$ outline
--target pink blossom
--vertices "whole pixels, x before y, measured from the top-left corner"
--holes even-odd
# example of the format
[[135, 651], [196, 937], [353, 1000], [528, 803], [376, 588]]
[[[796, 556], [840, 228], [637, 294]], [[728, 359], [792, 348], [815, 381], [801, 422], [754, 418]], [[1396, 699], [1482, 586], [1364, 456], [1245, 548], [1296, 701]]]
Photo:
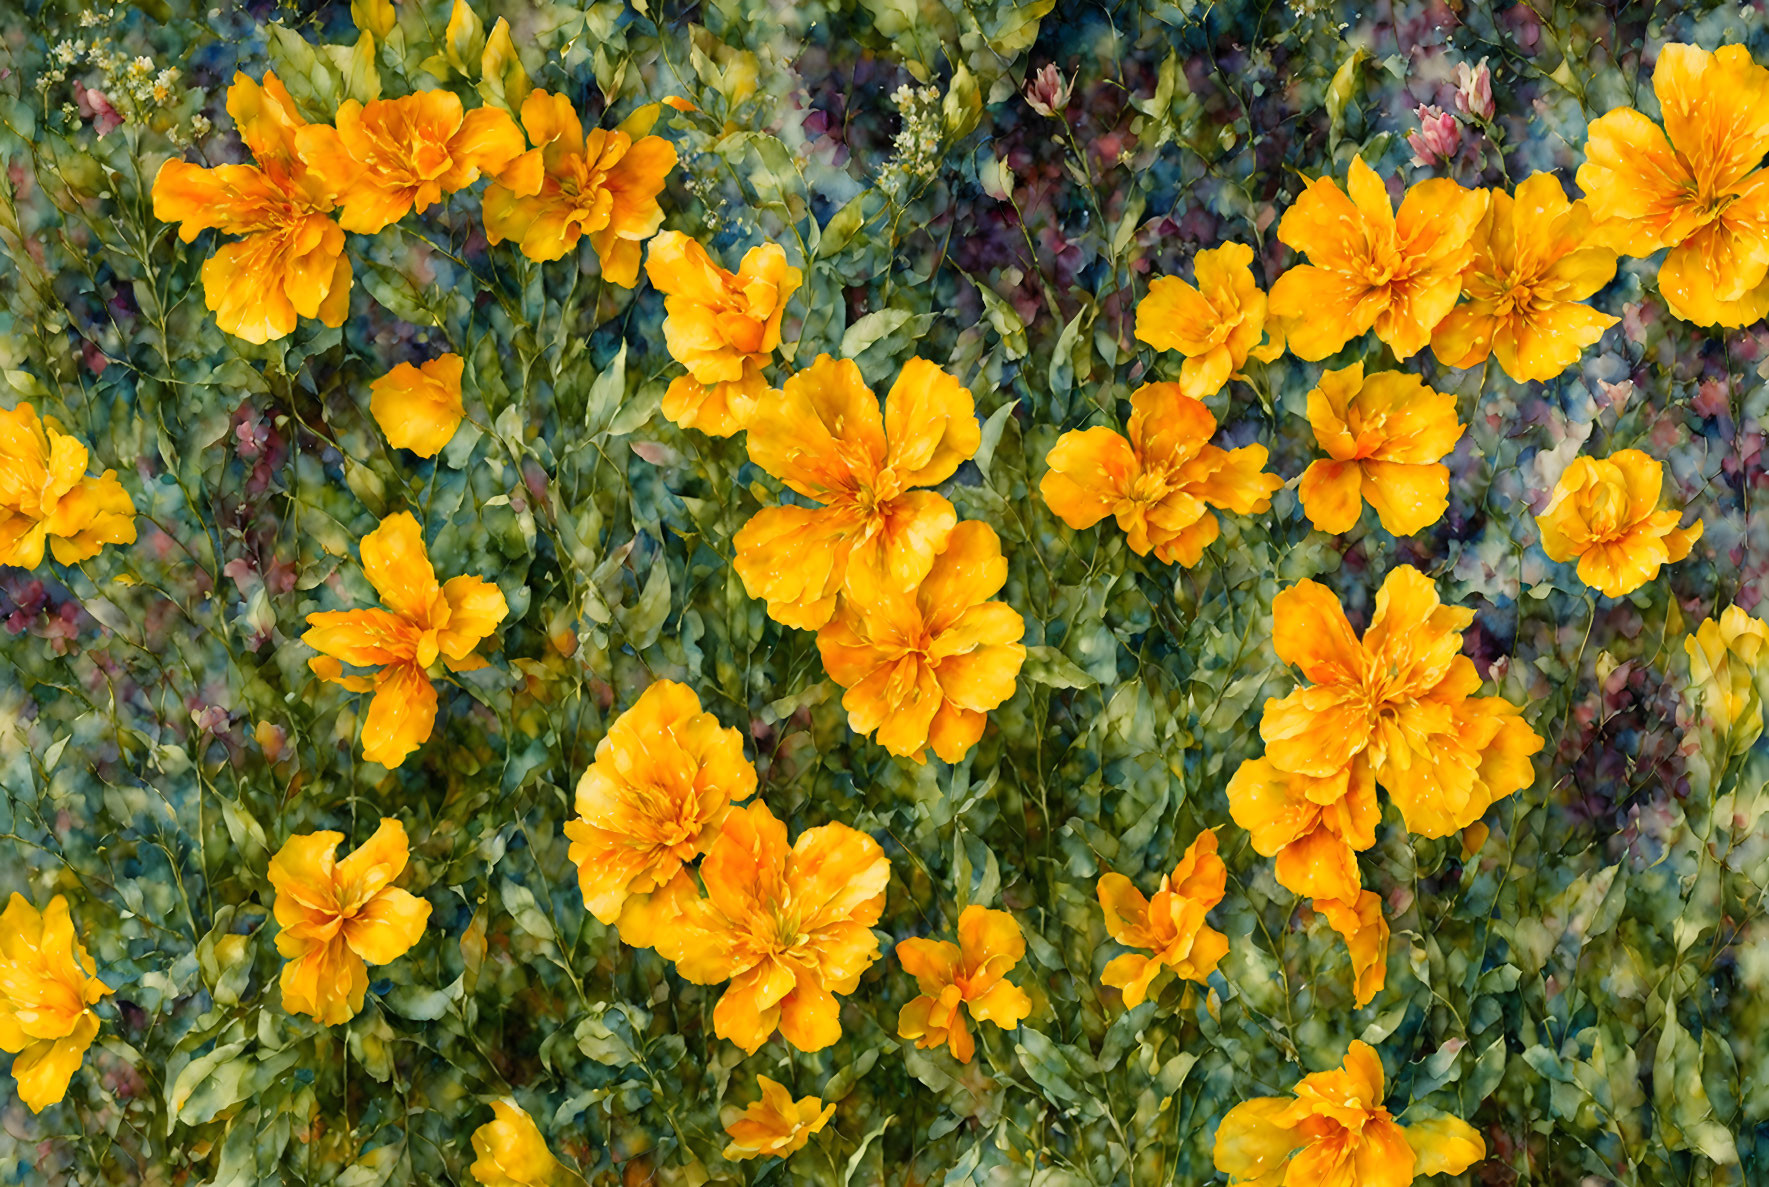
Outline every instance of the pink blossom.
[[93, 88], [86, 88], [76, 79], [72, 85], [75, 99], [82, 118], [93, 120], [96, 132], [101, 137], [120, 126], [124, 121], [103, 92]]
[[1476, 66], [1471, 68], [1465, 63], [1458, 63], [1456, 68], [1457, 90], [1454, 104], [1461, 113], [1483, 120], [1491, 120], [1496, 110], [1491, 88], [1491, 74], [1487, 60], [1484, 56]]
[[1066, 109], [1072, 93], [1070, 81], [1064, 78], [1053, 64], [1047, 63], [1035, 75], [1025, 88], [1024, 95], [1029, 105], [1039, 114], [1048, 117], [1058, 116]]
[[1448, 162], [1461, 147], [1461, 128], [1455, 117], [1434, 106], [1419, 106], [1414, 112], [1420, 123], [1420, 129], [1408, 136], [1408, 145], [1413, 151], [1413, 165], [1423, 167]]

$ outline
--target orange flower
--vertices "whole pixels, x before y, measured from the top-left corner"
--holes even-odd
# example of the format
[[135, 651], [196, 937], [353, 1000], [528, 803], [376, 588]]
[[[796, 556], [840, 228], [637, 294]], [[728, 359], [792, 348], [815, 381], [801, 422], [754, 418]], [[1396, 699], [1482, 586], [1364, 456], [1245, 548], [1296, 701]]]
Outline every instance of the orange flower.
[[653, 920], [646, 910], [652, 893], [680, 878], [684, 884], [676, 890], [692, 895], [693, 886], [685, 867], [708, 850], [734, 802], [748, 798], [756, 789], [757, 776], [744, 755], [740, 732], [720, 726], [688, 686], [665, 680], [650, 685], [635, 705], [613, 721], [576, 789], [577, 818], [564, 824], [586, 906], [603, 924], [620, 924], [623, 939], [637, 947], [651, 946]]
[[914, 489], [944, 482], [976, 451], [981, 438], [970, 393], [951, 375], [919, 357], [907, 361], [887, 396], [882, 419], [877, 400], [853, 362], [824, 356], [786, 381], [781, 394], [756, 408], [746, 442], [752, 462], [819, 507], [782, 504], [761, 510], [737, 533], [735, 567], [750, 596], [767, 600], [769, 616], [784, 625], [814, 630], [829, 621], [842, 586], [864, 575], [865, 587], [910, 592], [924, 579], [957, 518], [951, 503], [933, 491]]
[[383, 818], [374, 835], [340, 862], [334, 857], [345, 836], [330, 830], [292, 836], [269, 862], [268, 877], [274, 890], [273, 912], [280, 928], [275, 946], [287, 960], [279, 977], [285, 1011], [307, 1014], [325, 1026], [345, 1022], [361, 1011], [368, 983], [365, 964], [386, 964], [405, 954], [421, 937], [432, 909], [428, 902], [392, 885], [408, 865], [409, 853], [406, 831], [397, 819]]
[[1711, 54], [1697, 46], [1672, 43], [1660, 48], [1652, 82], [1664, 119], [1664, 131], [1633, 107], [1616, 108], [1588, 124], [1584, 161], [1576, 176], [1599, 230], [1621, 254], [1640, 257], [1670, 248], [1657, 274], [1660, 291], [1673, 315], [1698, 324], [1737, 327], [1755, 323], [1769, 310], [1769, 173], [1758, 167], [1769, 147], [1769, 72], [1753, 63], [1746, 47], [1730, 44]]
[[1334, 534], [1346, 532], [1358, 522], [1365, 500], [1375, 508], [1383, 527], [1395, 536], [1410, 535], [1436, 523], [1448, 506], [1449, 469], [1440, 460], [1452, 451], [1465, 428], [1457, 423], [1455, 395], [1429, 389], [1416, 375], [1388, 370], [1366, 377], [1361, 361], [1339, 370], [1328, 370], [1308, 396], [1308, 416], [1318, 442], [1329, 456], [1312, 463], [1302, 476], [1298, 490], [1306, 515], [1317, 529]]
[[1218, 855], [1215, 830], [1200, 832], [1170, 876], [1164, 876], [1153, 898], [1146, 900], [1125, 875], [1109, 872], [1100, 878], [1096, 890], [1109, 936], [1121, 945], [1153, 952], [1151, 957], [1128, 952], [1109, 961], [1102, 974], [1102, 984], [1121, 989], [1125, 1007], [1133, 1008], [1145, 1001], [1151, 984], [1163, 968], [1171, 968], [1180, 978], [1203, 983], [1228, 951], [1227, 937], [1204, 922], [1206, 913], [1221, 902], [1226, 888], [1226, 867]]
[[1258, 443], [1227, 451], [1208, 443], [1216, 428], [1215, 418], [1202, 403], [1181, 391], [1181, 383], [1150, 383], [1133, 392], [1128, 438], [1103, 426], [1064, 433], [1049, 453], [1040, 491], [1049, 508], [1072, 529], [1088, 529], [1110, 515], [1127, 534], [1130, 546], [1140, 557], [1153, 550], [1160, 561], [1191, 567], [1221, 532], [1210, 505], [1243, 514], [1264, 512], [1282, 480], [1262, 470], [1269, 453]]
[[731, 1160], [745, 1160], [764, 1156], [785, 1158], [803, 1148], [811, 1136], [823, 1129], [837, 1108], [834, 1103], [825, 1106], [817, 1096], [808, 1096], [795, 1101], [786, 1087], [764, 1075], [757, 1076], [763, 1097], [740, 1111], [729, 1108], [730, 1119], [723, 1127], [732, 1140], [723, 1151], [724, 1157]]
[[1592, 220], [1586, 202], [1568, 202], [1558, 179], [1550, 173], [1535, 173], [1517, 188], [1516, 197], [1492, 189], [1486, 214], [1472, 236], [1473, 257], [1462, 275], [1463, 294], [1468, 300], [1443, 319], [1432, 333], [1432, 350], [1446, 365], [1469, 369], [1495, 355], [1504, 371], [1516, 382], [1549, 380], [1577, 362], [1584, 348], [1595, 344], [1618, 319], [1581, 304], [1614, 278], [1616, 252], [1593, 243]]
[[[457, 576], [440, 586], [428, 559], [416, 519], [407, 511], [386, 518], [359, 543], [364, 573], [386, 608], [309, 613], [303, 642], [323, 654], [308, 661], [314, 673], [353, 692], [374, 692], [362, 730], [364, 758], [394, 769], [432, 733], [438, 698], [428, 671], [440, 659], [450, 671], [472, 671], [486, 662], [474, 653], [479, 643], [490, 636], [509, 611], [499, 587], [479, 577]], [[343, 665], [379, 669], [373, 677], [343, 674]]]
[[787, 302], [802, 283], [802, 272], [787, 263], [783, 248], [770, 242], [748, 250], [736, 275], [717, 265], [699, 243], [677, 232], [664, 231], [650, 244], [646, 269], [653, 286], [666, 295], [664, 333], [670, 354], [689, 371], [672, 381], [663, 401], [663, 412], [672, 422], [716, 436], [728, 436], [745, 427], [759, 398], [769, 389], [761, 374], [781, 340], [781, 323]]
[[1282, 335], [1274, 335], [1271, 344], [1261, 347], [1267, 328], [1267, 300], [1251, 273], [1252, 248], [1232, 242], [1196, 254], [1194, 265], [1197, 288], [1175, 276], [1154, 278], [1136, 311], [1135, 337], [1158, 350], [1175, 350], [1186, 356], [1178, 386], [1185, 396], [1200, 400], [1214, 394], [1241, 369], [1249, 356], [1268, 362], [1283, 353]]
[[819, 631], [817, 642], [827, 673], [846, 690], [842, 703], [855, 733], [877, 733], [877, 741], [893, 754], [924, 762], [926, 746], [947, 762], [958, 762], [982, 736], [988, 713], [1011, 698], [1025, 656], [1023, 618], [1007, 603], [988, 600], [1005, 585], [1008, 566], [993, 528], [974, 520], [957, 524], [920, 585], [902, 592], [868, 579], [842, 598], [835, 617]]
[[899, 1035], [926, 1049], [946, 1044], [955, 1058], [968, 1063], [975, 1049], [962, 1006], [978, 1021], [989, 1021], [1005, 1029], [1014, 1029], [1032, 1011], [1027, 993], [1006, 980], [1006, 974], [1024, 957], [1025, 945], [1021, 929], [1011, 914], [972, 904], [961, 912], [958, 924], [959, 944], [916, 937], [899, 942], [895, 951], [904, 969], [916, 978], [921, 994], [902, 1007], [899, 1016]]
[[1360, 1008], [1368, 1004], [1385, 985], [1386, 967], [1390, 928], [1382, 912], [1382, 897], [1371, 890], [1358, 890], [1344, 900], [1316, 899], [1312, 905], [1346, 941], [1353, 968], [1355, 1005]]
[[15, 892], [0, 917], [0, 1050], [13, 1055], [12, 1072], [20, 1099], [34, 1114], [64, 1098], [71, 1079], [101, 1027], [92, 1007], [113, 991], [96, 976], [96, 966], [75, 935], [66, 898], [56, 894], [41, 913]]
[[1471, 661], [1460, 654], [1463, 631], [1474, 612], [1441, 604], [1431, 579], [1409, 565], [1390, 572], [1377, 596], [1372, 623], [1360, 642], [1330, 590], [1305, 580], [1278, 594], [1273, 600], [1273, 645], [1280, 659], [1299, 668], [1311, 685], [1266, 702], [1261, 727], [1268, 762], [1278, 772], [1324, 780], [1337, 777], [1360, 756], [1400, 810], [1410, 832], [1430, 837], [1443, 837], [1480, 818], [1493, 801], [1525, 786], [1534, 779], [1530, 758], [1543, 744], [1510, 703], [1499, 697], [1475, 697], [1482, 682]]
[[678, 157], [672, 144], [649, 134], [635, 139], [623, 130], [592, 129], [587, 135], [566, 96], [535, 89], [522, 103], [521, 121], [532, 147], [506, 166], [484, 193], [483, 213], [488, 241], [494, 245], [508, 239], [517, 241], [523, 254], [536, 261], [559, 260], [587, 232], [600, 261], [604, 278], [628, 289], [636, 284], [643, 241], [657, 231], [663, 216], [657, 198]]
[[112, 469], [95, 478], [86, 474], [89, 457], [86, 446], [62, 432], [53, 420], [40, 419], [31, 404], [22, 402], [11, 410], [0, 409], [0, 564], [32, 569], [42, 563], [46, 547], [65, 566], [94, 557], [105, 544], [127, 544], [136, 541], [133, 502]]
[[547, 1147], [545, 1140], [531, 1116], [513, 1102], [498, 1099], [492, 1103], [495, 1118], [473, 1131], [471, 1142], [476, 1158], [469, 1169], [474, 1178], [485, 1187], [547, 1187], [558, 1182], [563, 1168]]
[[338, 107], [333, 126], [311, 125], [300, 129], [297, 139], [303, 158], [332, 187], [342, 208], [339, 221], [344, 230], [373, 235], [416, 209], [420, 214], [445, 195], [472, 185], [483, 173], [497, 175], [526, 148], [520, 131], [506, 111], [486, 106], [465, 113], [460, 98], [448, 90], [431, 89], [394, 99], [376, 99], [365, 105], [348, 98]]
[[1280, 884], [1302, 897], [1355, 900], [1361, 884], [1355, 853], [1372, 847], [1381, 812], [1369, 763], [1361, 757], [1325, 779], [1281, 771], [1265, 757], [1244, 761], [1228, 783], [1227, 792], [1233, 821], [1249, 833], [1253, 849], [1262, 856], [1275, 857], [1275, 876]]
[[789, 850], [784, 826], [763, 802], [733, 809], [700, 866], [707, 897], [687, 899], [673, 916], [658, 925], [655, 946], [686, 980], [703, 985], [731, 982], [714, 1010], [714, 1032], [752, 1054], [778, 1029], [787, 1043], [805, 1052], [823, 1049], [841, 1037], [838, 996], [854, 992], [861, 974], [878, 958], [878, 942], [870, 929], [882, 912], [891, 867], [876, 840], [842, 823], [832, 823], [804, 831]]
[[1450, 312], [1461, 289], [1461, 273], [1472, 253], [1470, 237], [1486, 208], [1484, 191], [1465, 189], [1449, 179], [1430, 179], [1413, 184], [1396, 214], [1381, 179], [1358, 157], [1352, 161], [1345, 193], [1327, 176], [1311, 182], [1281, 220], [1277, 237], [1289, 247], [1308, 256], [1310, 263], [1289, 269], [1272, 285], [1268, 312], [1286, 326], [1289, 349], [1309, 362], [1323, 359], [1372, 328], [1402, 361], [1427, 345], [1434, 328]]
[[1367, 1043], [1353, 1040], [1341, 1068], [1304, 1077], [1293, 1090], [1294, 1098], [1264, 1097], [1249, 1099], [1229, 1110], [1218, 1127], [1214, 1147], [1214, 1165], [1233, 1185], [1330, 1184], [1334, 1187], [1406, 1187], [1418, 1176], [1458, 1174], [1485, 1157], [1485, 1144], [1476, 1130], [1458, 1119], [1437, 1116], [1407, 1127], [1400, 1126], [1383, 1106], [1384, 1072], [1378, 1055]]
[[452, 438], [464, 416], [462, 389], [464, 361], [460, 355], [450, 352], [416, 366], [403, 362], [370, 384], [372, 414], [391, 445], [427, 458], [434, 457]]
[[223, 331], [256, 344], [282, 338], [293, 330], [299, 317], [317, 317], [329, 327], [343, 325], [353, 273], [344, 250], [344, 231], [329, 217], [337, 196], [329, 184], [309, 167], [296, 146], [304, 123], [282, 82], [267, 72], [261, 87], [242, 73], [236, 73], [226, 104], [257, 164], [204, 168], [176, 159], [163, 163], [153, 185], [154, 214], [160, 221], [181, 222], [180, 239], [187, 244], [208, 227], [245, 237], [218, 249], [201, 269], [206, 301]]
[[1554, 561], [1563, 562], [1577, 558], [1579, 579], [1609, 597], [1622, 597], [1655, 578], [1663, 564], [1683, 560], [1704, 531], [1700, 518], [1685, 528], [1677, 527], [1682, 512], [1659, 509], [1663, 476], [1662, 464], [1640, 450], [1623, 449], [1602, 460], [1583, 456], [1575, 458], [1558, 479], [1548, 506], [1536, 519], [1544, 552]]

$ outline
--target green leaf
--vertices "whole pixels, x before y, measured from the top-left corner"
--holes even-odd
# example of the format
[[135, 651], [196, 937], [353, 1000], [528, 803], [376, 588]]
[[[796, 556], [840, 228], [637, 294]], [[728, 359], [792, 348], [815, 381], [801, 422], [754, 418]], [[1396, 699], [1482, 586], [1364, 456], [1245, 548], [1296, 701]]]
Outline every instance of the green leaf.
[[1028, 648], [1022, 673], [1027, 679], [1053, 688], [1076, 689], [1092, 687], [1098, 682], [1060, 651], [1053, 647], [1041, 645]]

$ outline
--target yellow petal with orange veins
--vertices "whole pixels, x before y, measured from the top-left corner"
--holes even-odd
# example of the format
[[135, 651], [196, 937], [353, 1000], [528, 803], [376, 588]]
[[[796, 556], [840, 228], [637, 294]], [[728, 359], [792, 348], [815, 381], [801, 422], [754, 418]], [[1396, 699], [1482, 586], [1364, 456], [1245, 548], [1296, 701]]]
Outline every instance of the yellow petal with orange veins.
[[1316, 828], [1284, 847], [1276, 856], [1274, 872], [1279, 883], [1301, 897], [1353, 899], [1361, 885], [1355, 853], [1345, 841], [1326, 828]]
[[960, 464], [974, 455], [980, 443], [980, 431], [971, 394], [956, 378], [931, 362], [917, 357], [905, 363], [886, 398], [884, 413], [885, 433], [889, 444], [886, 460], [906, 486], [931, 486], [943, 482], [955, 472]]
[[886, 589], [896, 592], [913, 591], [927, 575], [957, 522], [957, 514], [949, 500], [932, 490], [911, 490], [879, 506], [871, 537], [854, 546], [849, 556], [845, 580], [850, 591], [858, 598], [871, 599], [875, 590]]
[[1420, 465], [1372, 460], [1362, 464], [1362, 496], [1376, 511], [1383, 527], [1395, 536], [1411, 535], [1437, 522], [1448, 508], [1449, 467], [1441, 464]]
[[1097, 897], [1103, 911], [1106, 930], [1114, 940], [1132, 947], [1150, 947], [1147, 934], [1148, 901], [1126, 876], [1110, 871], [1099, 879], [1096, 890]]
[[961, 761], [980, 740], [986, 728], [987, 714], [980, 710], [963, 708], [948, 700], [941, 707], [928, 727], [929, 745], [944, 762], [953, 763]]
[[389, 666], [382, 670], [362, 728], [363, 757], [391, 769], [398, 767], [411, 752], [428, 739], [433, 729], [438, 703], [436, 690], [422, 669], [408, 663]]
[[838, 1001], [826, 988], [808, 978], [801, 977], [797, 986], [780, 1004], [778, 1025], [783, 1038], [799, 1050], [809, 1052], [821, 1050], [835, 1043], [841, 1036]]
[[1273, 597], [1273, 646], [1280, 660], [1300, 669], [1309, 680], [1319, 685], [1356, 679], [1362, 670], [1365, 650], [1347, 620], [1337, 597], [1326, 587], [1306, 579]]
[[1449, 367], [1467, 369], [1477, 366], [1490, 357], [1500, 322], [1491, 313], [1465, 305], [1451, 311], [1433, 330], [1430, 346], [1438, 361]]
[[383, 519], [378, 527], [360, 540], [359, 553], [365, 576], [389, 610], [412, 622], [425, 622], [442, 594], [429, 560], [419, 525], [410, 512], [400, 512]]
[[443, 596], [450, 609], [448, 627], [439, 632], [437, 638], [440, 651], [448, 659], [459, 661], [466, 659], [481, 642], [490, 637], [508, 614], [508, 604], [499, 586], [476, 576], [460, 575], [450, 579], [443, 585]]
[[1289, 1121], [1292, 1101], [1279, 1097], [1261, 1097], [1245, 1101], [1229, 1110], [1218, 1126], [1213, 1143], [1213, 1162], [1216, 1169], [1230, 1177], [1231, 1183], [1255, 1182], [1262, 1186], [1278, 1187], [1280, 1175], [1292, 1152], [1309, 1139], [1294, 1129]]
[[1309, 265], [1298, 265], [1287, 270], [1273, 285], [1269, 298], [1269, 308], [1286, 324], [1286, 349], [1304, 361], [1317, 361], [1330, 356], [1375, 325], [1380, 306], [1368, 299], [1369, 285], [1343, 273]]
[[1551, 306], [1515, 323], [1499, 333], [1494, 344], [1494, 352], [1501, 366], [1516, 382], [1548, 381], [1578, 363], [1586, 348], [1599, 342], [1608, 328], [1618, 323], [1618, 319], [1585, 305], [1566, 303]]
[[385, 964], [397, 959], [411, 949], [421, 937], [431, 912], [431, 903], [397, 887], [388, 887], [378, 894], [351, 919], [345, 923], [342, 933], [351, 949], [369, 964]]
[[1440, 1116], [1419, 1119], [1401, 1127], [1405, 1140], [1416, 1156], [1414, 1174], [1421, 1176], [1460, 1174], [1486, 1157], [1485, 1143], [1478, 1131], [1464, 1121], [1454, 1117]]
[[1232, 818], [1237, 825], [1248, 832], [1253, 849], [1262, 856], [1271, 857], [1313, 829], [1320, 816], [1319, 808], [1293, 790], [1293, 781], [1301, 778], [1279, 771], [1266, 758], [1244, 760], [1229, 781], [1226, 790]]
[[1031, 1014], [1031, 1001], [1025, 991], [1003, 979], [983, 994], [967, 1002], [972, 1017], [980, 1021], [988, 1021], [1004, 1029], [1014, 1029]]
[[749, 596], [766, 600], [770, 617], [786, 626], [814, 630], [828, 622], [835, 608], [836, 596], [846, 579], [853, 520], [836, 511], [785, 504], [760, 510], [736, 533], [734, 566]]
[[1359, 462], [1322, 459], [1311, 463], [1302, 476], [1297, 490], [1305, 514], [1316, 529], [1331, 534], [1341, 534], [1355, 527], [1362, 513], [1363, 501], [1363, 471]]
[[409, 841], [403, 825], [397, 818], [387, 817], [381, 820], [375, 832], [351, 853], [337, 863], [335, 877], [338, 883], [347, 887], [362, 900], [366, 900], [397, 879], [409, 862]]
[[887, 448], [885, 426], [876, 398], [864, 383], [857, 364], [825, 355], [783, 383], [779, 399], [765, 402], [751, 421], [746, 443], [752, 462], [804, 496], [827, 503], [833, 492], [848, 489], [856, 475], [870, 481], [884, 462]]
[[1065, 432], [1046, 456], [1047, 470], [1040, 483], [1040, 492], [1047, 505], [1066, 525], [1077, 530], [1089, 528], [1112, 514], [1140, 467], [1128, 440], [1107, 427]]
[[967, 964], [978, 968], [987, 960], [998, 957], [1009, 957], [1008, 965], [1017, 964], [1025, 955], [1025, 941], [1019, 924], [1009, 912], [985, 908], [973, 903], [961, 912], [958, 924], [959, 941]]
[[1102, 984], [1120, 990], [1126, 1009], [1133, 1009], [1145, 1000], [1150, 986], [1163, 967], [1160, 961], [1148, 958], [1135, 953], [1129, 953], [1117, 957], [1110, 961], [1102, 972], [1101, 979]]
[[451, 352], [417, 366], [404, 362], [370, 384], [371, 412], [392, 446], [408, 449], [422, 457], [434, 457], [453, 436], [464, 416], [461, 383], [465, 360]]
[[916, 937], [901, 941], [896, 945], [895, 953], [905, 972], [916, 978], [919, 987], [924, 994], [937, 995], [943, 987], [955, 983], [962, 957], [959, 947], [949, 942]]
[[32, 1043], [14, 1057], [12, 1071], [20, 1101], [36, 1113], [64, 1098], [73, 1075], [79, 1070], [86, 1050], [99, 1031], [99, 1019], [95, 1014], [85, 1013], [79, 1019], [72, 1033], [63, 1037]]

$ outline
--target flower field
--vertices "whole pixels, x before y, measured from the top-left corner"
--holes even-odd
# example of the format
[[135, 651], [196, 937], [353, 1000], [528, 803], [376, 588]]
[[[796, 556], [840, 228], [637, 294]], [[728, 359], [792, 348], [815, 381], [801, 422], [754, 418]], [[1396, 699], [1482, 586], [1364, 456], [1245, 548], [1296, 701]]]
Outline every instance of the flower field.
[[1750, 1184], [1769, 1182], [1769, 526], [1763, 451], [1769, 384], [1769, 5], [1141, 0], [1086, 5], [1040, 0], [332, 0], [322, 3], [36, 0], [0, 10], [0, 1184], [979, 1187]]

